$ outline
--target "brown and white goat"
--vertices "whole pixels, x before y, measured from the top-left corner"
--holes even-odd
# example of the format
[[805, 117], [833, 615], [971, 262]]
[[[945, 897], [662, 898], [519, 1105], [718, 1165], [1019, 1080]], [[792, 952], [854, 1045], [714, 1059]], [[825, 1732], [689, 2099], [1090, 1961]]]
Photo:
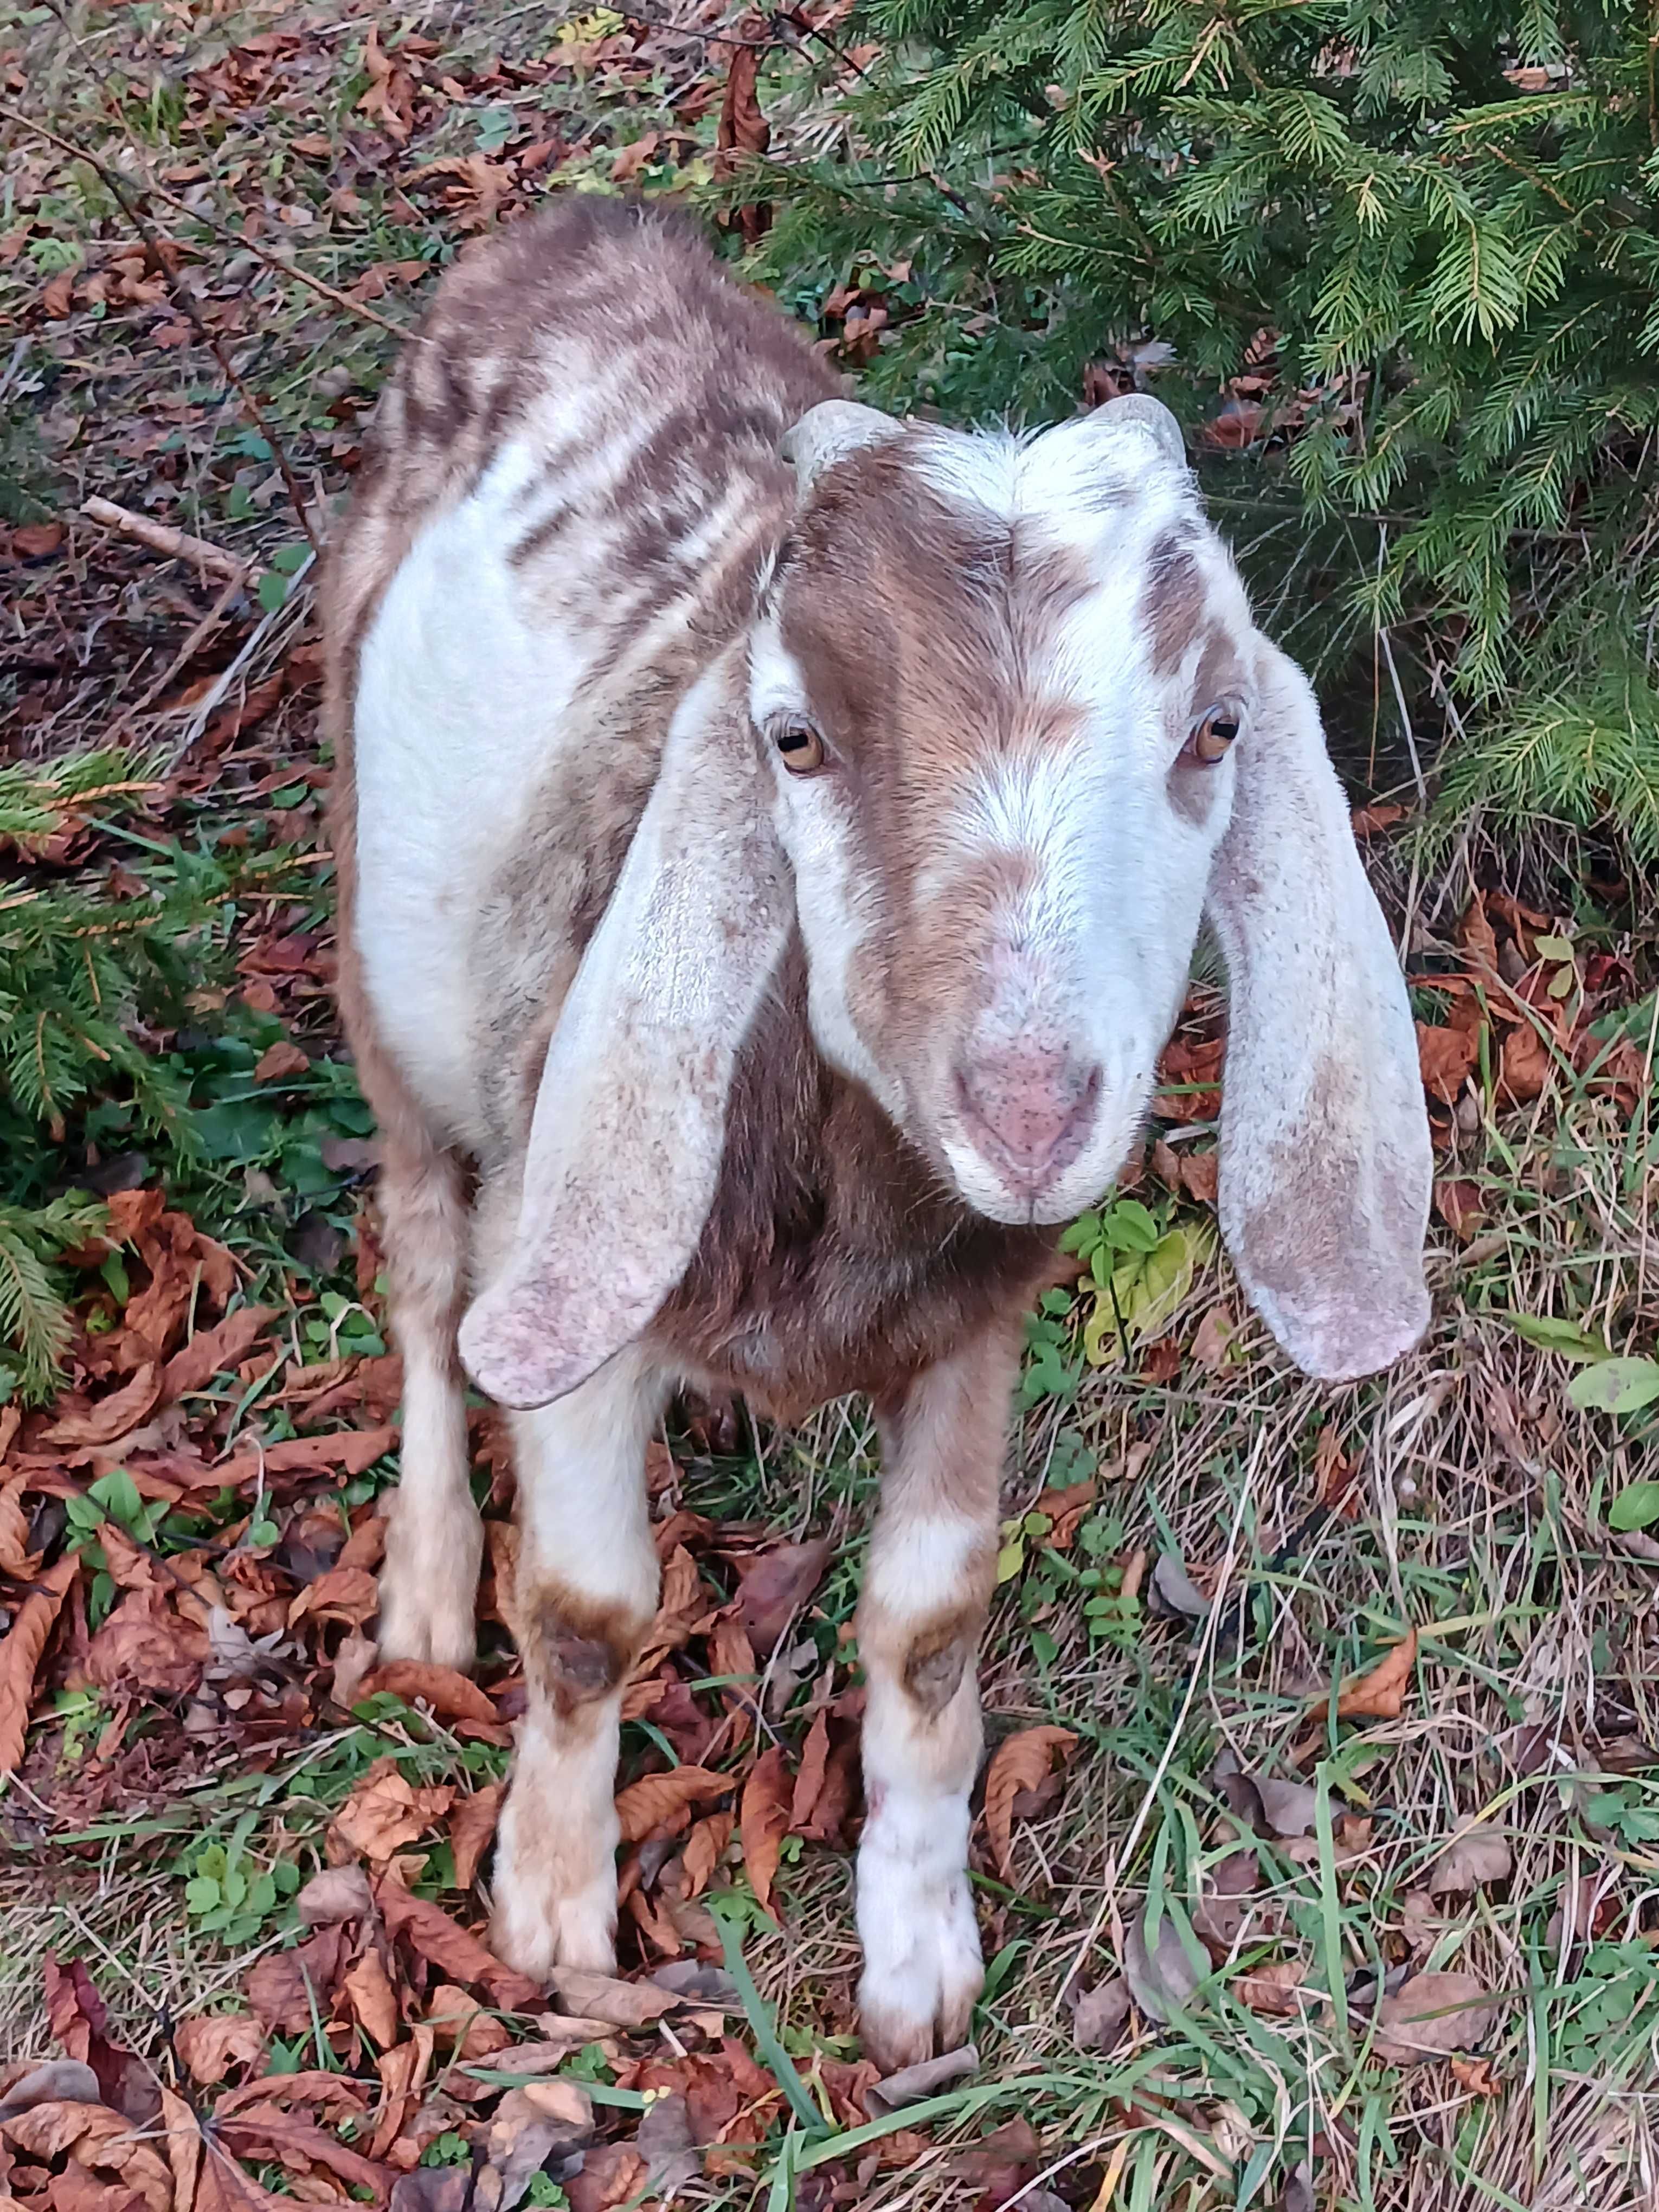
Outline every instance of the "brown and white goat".
[[512, 1415], [522, 1525], [514, 1615], [531, 1694], [495, 1866], [496, 1948], [526, 1972], [612, 1963], [618, 1711], [658, 1591], [641, 1459], [674, 1386], [733, 1390], [783, 1419], [852, 1390], [873, 1398], [886, 1472], [857, 1622], [868, 1690], [858, 1894], [866, 2045], [890, 2063], [960, 2040], [981, 1977], [965, 1847], [981, 1734], [974, 1657], [994, 1577], [999, 1484], [1024, 1311], [1051, 1263], [1054, 1227], [1103, 1194], [1136, 1137], [1206, 912], [1225, 954], [1232, 1008], [1221, 1139], [1221, 1220], [1239, 1273], [1274, 1335], [1310, 1373], [1347, 1378], [1385, 1365], [1420, 1335], [1430, 1158], [1411, 1019], [1392, 945], [1358, 862], [1309, 684], [1256, 629], [1229, 556], [1202, 517], [1172, 418], [1136, 397], [1027, 438], [904, 424], [844, 401], [804, 341], [673, 222], [582, 198], [458, 265], [387, 390], [332, 574], [329, 609], [344, 1018], [382, 1133], [385, 1232], [405, 1382], [403, 1464], [380, 1590], [383, 1653], [469, 1663], [481, 1526], [470, 1491], [461, 1366]]

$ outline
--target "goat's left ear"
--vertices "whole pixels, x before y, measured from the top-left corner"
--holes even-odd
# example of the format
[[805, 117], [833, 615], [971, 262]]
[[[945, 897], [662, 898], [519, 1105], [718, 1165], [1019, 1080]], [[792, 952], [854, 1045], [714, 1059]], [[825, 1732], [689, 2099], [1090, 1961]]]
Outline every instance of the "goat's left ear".
[[1229, 971], [1231, 1009], [1220, 1141], [1219, 1210], [1224, 1234], [1245, 1288], [1276, 1338], [1306, 1373], [1334, 1381], [1382, 1369], [1419, 1341], [1430, 1316], [1421, 1260], [1431, 1183], [1431, 1154], [1413, 1026], [1405, 983], [1389, 931], [1358, 855], [1344, 795], [1327, 756], [1316, 701], [1303, 673], [1278, 649], [1259, 639], [1255, 711], [1237, 744], [1235, 810], [1213, 865], [1208, 906]]

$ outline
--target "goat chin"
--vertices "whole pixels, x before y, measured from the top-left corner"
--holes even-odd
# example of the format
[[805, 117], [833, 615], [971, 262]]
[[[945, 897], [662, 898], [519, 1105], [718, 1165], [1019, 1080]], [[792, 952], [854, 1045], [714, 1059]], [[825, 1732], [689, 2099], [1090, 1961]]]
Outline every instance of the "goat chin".
[[[975, 1657], [995, 1579], [1002, 1455], [1026, 1311], [1054, 1271], [1054, 1225], [1097, 1198], [1133, 1144], [1161, 1036], [1148, 1009], [1176, 1006], [1212, 869], [1225, 867], [1229, 960], [1248, 981], [1254, 1030], [1229, 1128], [1261, 1131], [1261, 1170], [1240, 1177], [1241, 1239], [1307, 1363], [1344, 1372], [1383, 1337], [1323, 1280], [1354, 1247], [1401, 1343], [1422, 1294], [1410, 1020], [1384, 932], [1380, 952], [1313, 715], [1255, 632], [1225, 551], [1201, 520], [1174, 423], [1149, 399], [1026, 440], [908, 428], [848, 403], [802, 334], [728, 279], [677, 220], [580, 196], [457, 264], [385, 392], [325, 592], [343, 1018], [380, 1130], [392, 1321], [407, 1376], [401, 1469], [380, 1591], [384, 1654], [467, 1666], [483, 1532], [471, 1489], [461, 1357], [509, 1403], [520, 1531], [509, 1608], [529, 1692], [494, 1873], [495, 1948], [528, 1975], [615, 1964], [616, 1757], [625, 1687], [652, 1635], [659, 1589], [643, 1463], [673, 1390], [735, 1392], [782, 1419], [854, 1390], [874, 1399], [885, 1472], [857, 1620], [869, 1802], [857, 1877], [865, 2044], [880, 2064], [902, 2064], [963, 2039], [981, 1972], [966, 1863], [969, 1796], [982, 1749]], [[1237, 775], [1226, 750], [1257, 702], [1293, 802], [1262, 802], [1228, 843]], [[980, 1041], [931, 1138], [907, 1131], [908, 1102], [941, 1036]], [[1103, 1035], [1085, 1051], [1056, 1043], [1044, 962], [1057, 944], [1082, 948], [1072, 996]], [[1310, 885], [1304, 1038], [1273, 1010], [1297, 995], [1284, 884]], [[1367, 961], [1361, 1014], [1343, 1012], [1340, 983]], [[1320, 1204], [1278, 1203], [1293, 1165]]]

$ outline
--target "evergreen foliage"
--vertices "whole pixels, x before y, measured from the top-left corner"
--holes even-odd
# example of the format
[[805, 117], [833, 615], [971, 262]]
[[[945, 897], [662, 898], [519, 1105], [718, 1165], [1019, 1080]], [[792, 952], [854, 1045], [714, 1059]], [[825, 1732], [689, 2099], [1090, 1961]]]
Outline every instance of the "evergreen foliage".
[[215, 938], [230, 880], [222, 862], [173, 848], [134, 896], [29, 864], [36, 841], [62, 831], [78, 809], [95, 806], [106, 816], [130, 802], [139, 783], [120, 754], [100, 750], [54, 763], [0, 765], [0, 843], [22, 860], [0, 884], [0, 1401], [15, 1389], [33, 1398], [49, 1388], [64, 1346], [67, 1322], [58, 1255], [86, 1240], [103, 1212], [69, 1173], [67, 1139], [95, 1116], [120, 1138], [142, 1130], [177, 1156], [192, 1146], [180, 1076], [141, 1040], [139, 1018], [179, 1000]]
[[[1068, 412], [1094, 362], [1158, 391], [1189, 423], [1213, 504], [1258, 586], [1298, 570], [1295, 602], [1324, 608], [1324, 653], [1277, 628], [1332, 686], [1334, 652], [1386, 645], [1373, 713], [1456, 732], [1442, 804], [1592, 824], [1614, 815], [1637, 857], [1659, 860], [1659, 717], [1650, 630], [1659, 599], [1654, 439], [1659, 415], [1659, 104], [1647, 12], [1607, 0], [1267, 0], [1222, 9], [1204, 0], [870, 0], [839, 38], [875, 42], [834, 148], [738, 177], [726, 192], [776, 204], [758, 272], [808, 314], [849, 276], [872, 289], [890, 318], [865, 373], [870, 398], [905, 410], [929, 403], [956, 419]], [[1255, 368], [1271, 379], [1243, 451], [1200, 434], [1231, 379]]]

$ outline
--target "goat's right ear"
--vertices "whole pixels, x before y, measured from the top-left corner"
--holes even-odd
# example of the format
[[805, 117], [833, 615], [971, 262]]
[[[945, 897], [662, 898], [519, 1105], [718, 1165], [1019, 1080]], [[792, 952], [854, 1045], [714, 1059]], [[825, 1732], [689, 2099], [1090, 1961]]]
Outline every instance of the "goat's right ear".
[[460, 1355], [479, 1388], [507, 1407], [541, 1406], [574, 1389], [646, 1328], [691, 1261], [714, 1194], [725, 1144], [727, 1097], [738, 1055], [786, 944], [794, 910], [789, 870], [772, 824], [773, 793], [747, 717], [742, 651], [734, 647], [690, 691], [674, 718], [657, 780], [611, 897], [564, 1002], [546, 1055], [528, 1141], [519, 1222], [505, 1267], [473, 1304], [460, 1327]]

